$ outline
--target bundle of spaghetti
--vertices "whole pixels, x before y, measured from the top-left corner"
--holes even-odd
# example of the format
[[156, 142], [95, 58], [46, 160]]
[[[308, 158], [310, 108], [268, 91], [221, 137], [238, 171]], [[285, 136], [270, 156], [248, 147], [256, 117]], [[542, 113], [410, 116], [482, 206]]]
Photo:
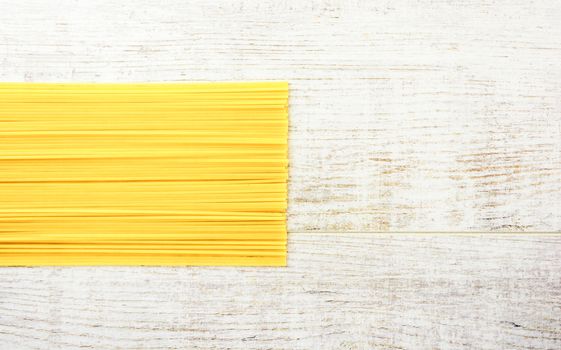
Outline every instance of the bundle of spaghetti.
[[284, 82], [260, 82], [256, 83], [94, 84], [0, 83], [0, 266], [64, 265], [236, 265], [281, 266], [286, 263], [288, 84]]

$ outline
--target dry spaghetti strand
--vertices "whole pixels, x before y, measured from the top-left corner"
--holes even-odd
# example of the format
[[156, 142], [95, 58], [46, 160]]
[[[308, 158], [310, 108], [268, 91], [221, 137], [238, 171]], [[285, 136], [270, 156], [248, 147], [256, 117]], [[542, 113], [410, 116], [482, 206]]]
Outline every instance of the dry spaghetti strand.
[[286, 264], [286, 241], [288, 97], [288, 84], [284, 82], [246, 83], [136, 84], [58, 84], [0, 83], [0, 266], [39, 265], [237, 265], [282, 266]]

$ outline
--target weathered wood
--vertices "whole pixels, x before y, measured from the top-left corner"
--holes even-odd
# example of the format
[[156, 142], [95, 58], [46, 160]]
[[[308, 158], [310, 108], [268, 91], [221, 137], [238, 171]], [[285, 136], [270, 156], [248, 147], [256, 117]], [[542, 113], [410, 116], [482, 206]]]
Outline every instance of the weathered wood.
[[290, 182], [289, 229], [308, 233], [291, 234], [288, 269], [172, 268], [39, 268], [0, 269], [0, 349], [124, 348], [141, 349], [369, 349], [373, 348], [480, 349], [561, 349], [561, 237], [480, 235], [474, 236], [351, 234], [358, 231], [561, 231], [561, 3], [555, 0], [391, 1], [310, 1], [290, 0], [268, 1], [59, 1], [55, 2], [0, 0], [0, 81], [156, 81], [289, 80], [291, 84]]
[[557, 1], [433, 1], [233, 1], [120, 1], [57, 2], [1, 0], [0, 5], [0, 81], [118, 81], [289, 80], [291, 84], [291, 171], [289, 227], [292, 231], [516, 231], [561, 231], [561, 114], [561, 4]]
[[561, 238], [548, 236], [477, 235], [293, 234], [290, 240], [289, 268], [26, 268], [0, 269], [0, 349], [59, 349], [63, 348], [130, 349], [411, 349], [561, 349]]

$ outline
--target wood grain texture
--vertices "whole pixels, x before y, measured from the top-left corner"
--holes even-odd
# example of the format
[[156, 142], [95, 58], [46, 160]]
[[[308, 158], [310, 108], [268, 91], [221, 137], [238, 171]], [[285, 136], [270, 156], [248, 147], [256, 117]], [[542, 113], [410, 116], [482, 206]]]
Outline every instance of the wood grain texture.
[[289, 80], [291, 84], [290, 135], [289, 267], [285, 269], [155, 268], [88, 268], [0, 269], [0, 349], [122, 348], [127, 349], [392, 349], [561, 349], [561, 237], [479, 235], [475, 236], [355, 234], [349, 232], [402, 231], [561, 231], [561, 3], [554, 0], [476, 0], [232, 1], [38, 1], [0, 0], [0, 81], [56, 81], [89, 82], [255, 80]]
[[499, 231], [561, 231], [561, 111], [561, 4], [557, 1], [429, 1], [226, 1], [127, 1], [116, 4], [112, 1], [61, 1], [57, 2], [1, 0], [0, 23], [0, 81], [132, 81], [285, 80], [291, 81], [291, 174], [289, 226], [291, 231]]
[[452, 235], [328, 234], [292, 234], [288, 268], [30, 268], [0, 269], [0, 349], [59, 349], [64, 348], [129, 349], [561, 349], [561, 241], [558, 237], [491, 235], [457, 236]]

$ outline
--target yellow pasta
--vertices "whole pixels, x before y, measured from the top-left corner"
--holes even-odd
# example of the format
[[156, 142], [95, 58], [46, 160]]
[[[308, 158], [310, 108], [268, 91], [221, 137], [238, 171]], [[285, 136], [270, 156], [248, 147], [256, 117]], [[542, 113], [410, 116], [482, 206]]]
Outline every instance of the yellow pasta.
[[121, 84], [56, 84], [0, 83], [0, 266], [36, 265], [241, 265], [282, 266], [286, 264], [287, 150], [288, 119], [287, 114], [288, 84], [284, 82], [261, 82], [257, 83]]

